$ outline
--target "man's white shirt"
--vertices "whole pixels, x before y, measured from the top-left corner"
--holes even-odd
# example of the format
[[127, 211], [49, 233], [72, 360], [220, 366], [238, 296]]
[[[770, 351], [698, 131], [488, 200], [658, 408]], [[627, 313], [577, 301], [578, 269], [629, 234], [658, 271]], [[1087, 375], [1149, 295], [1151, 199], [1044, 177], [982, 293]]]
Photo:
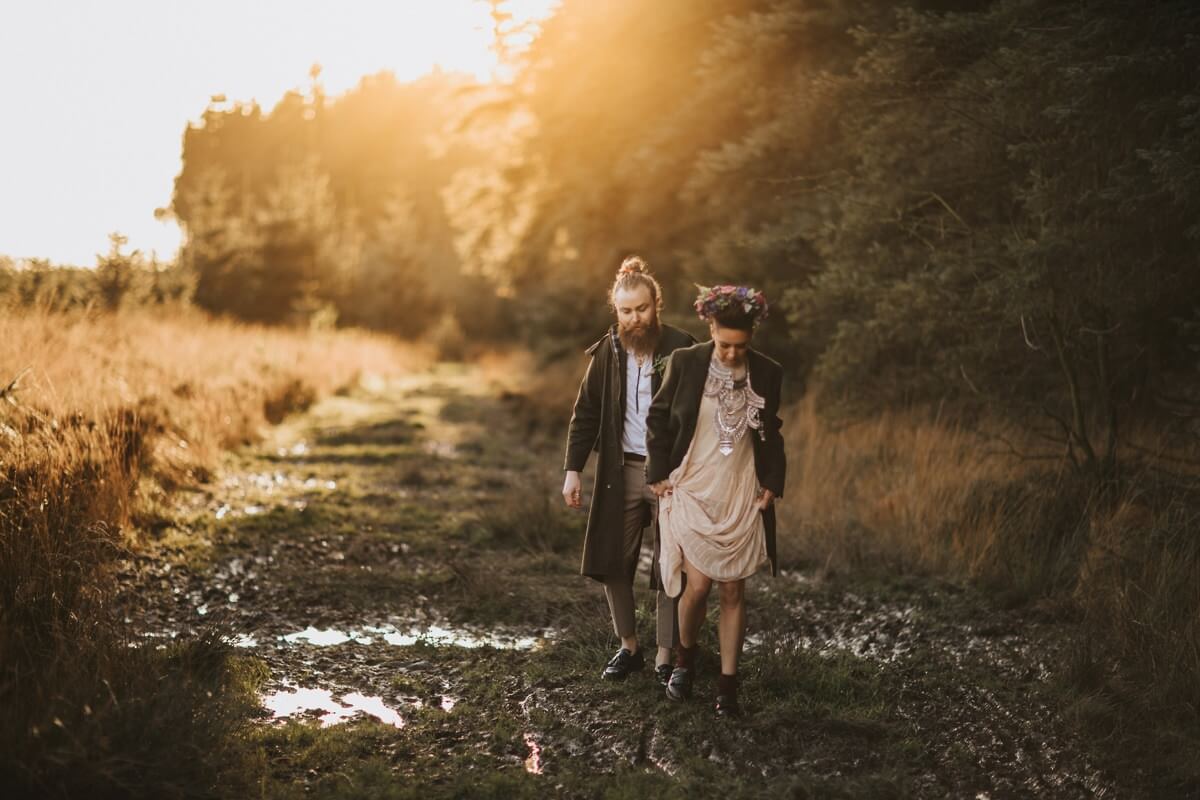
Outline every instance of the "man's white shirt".
[[622, 443], [623, 451], [643, 455], [647, 455], [646, 442], [646, 425], [647, 413], [652, 397], [651, 392], [653, 369], [651, 356], [647, 356], [639, 368], [636, 357], [632, 353], [628, 353], [626, 375], [626, 404]]

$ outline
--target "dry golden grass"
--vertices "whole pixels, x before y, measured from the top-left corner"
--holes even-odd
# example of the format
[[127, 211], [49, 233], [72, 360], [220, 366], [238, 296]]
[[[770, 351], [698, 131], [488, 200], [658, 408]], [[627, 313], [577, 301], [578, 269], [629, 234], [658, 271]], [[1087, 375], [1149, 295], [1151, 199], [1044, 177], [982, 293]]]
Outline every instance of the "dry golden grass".
[[[384, 376], [412, 369], [428, 360], [421, 349], [365, 333], [288, 331], [215, 321], [185, 308], [169, 314], [135, 311], [113, 315], [18, 313], [0, 317], [0, 616], [0, 757], [0, 775], [32, 788], [51, 775], [76, 774], [81, 782], [135, 780], [145, 764], [129, 759], [141, 732], [174, 728], [159, 745], [184, 751], [214, 746], [238, 714], [196, 715], [189, 699], [173, 699], [159, 687], [183, 684], [238, 694], [224, 656], [207, 644], [181, 661], [129, 654], [107, 606], [107, 566], [134, 541], [128, 524], [144, 485], [203, 479], [223, 449], [255, 438], [264, 425], [368, 374]], [[207, 727], [193, 724], [198, 719], [220, 720]], [[224, 708], [219, 698], [208, 705]]]
[[259, 427], [311, 398], [350, 383], [363, 373], [391, 374], [427, 361], [426, 353], [381, 336], [354, 332], [301, 332], [215, 320], [182, 307], [167, 315], [142, 310], [114, 315], [15, 314], [0, 319], [0, 379], [4, 382], [24, 372], [15, 400], [59, 421], [76, 415], [97, 421], [125, 411], [149, 415], [171, 435], [162, 442], [188, 454], [171, 454], [172, 458], [205, 465], [222, 449], [254, 437]]
[[1081, 640], [1088, 642], [1092, 677], [1119, 664], [1130, 695], [1146, 707], [1193, 721], [1200, 713], [1200, 536], [1200, 469], [1186, 461], [1186, 443], [1148, 424], [1129, 430], [1121, 456], [1125, 468], [1120, 481], [1100, 482], [1077, 473], [1062, 460], [1018, 458], [1009, 443], [1025, 454], [1038, 451], [1037, 443], [1016, 425], [991, 422], [989, 437], [919, 412], [885, 412], [867, 419], [835, 425], [818, 415], [812, 397], [788, 411], [784, 421], [789, 461], [789, 488], [780, 508], [780, 556], [785, 566], [812, 566], [825, 574], [922, 572], [969, 579], [992, 590], [1004, 603], [1051, 598], [1053, 607], [1071, 609], [1082, 617]]
[[968, 513], [980, 486], [1006, 484], [1019, 480], [1029, 469], [992, 451], [977, 434], [915, 412], [883, 412], [874, 417], [833, 425], [817, 413], [815, 397], [811, 396], [788, 412], [784, 421], [790, 476], [787, 498], [780, 506], [781, 530], [786, 531], [784, 555], [838, 570], [877, 564], [888, 568], [946, 570], [955, 567], [977, 576], [995, 545], [1002, 508], [991, 514]]

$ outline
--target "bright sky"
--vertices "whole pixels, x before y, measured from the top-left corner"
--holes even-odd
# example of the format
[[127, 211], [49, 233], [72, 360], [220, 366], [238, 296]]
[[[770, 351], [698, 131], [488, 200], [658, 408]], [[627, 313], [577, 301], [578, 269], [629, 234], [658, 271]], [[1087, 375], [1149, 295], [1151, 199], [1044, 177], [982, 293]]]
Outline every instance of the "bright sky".
[[[361, 76], [389, 68], [401, 80], [413, 79], [437, 66], [486, 79], [495, 65], [490, 49], [491, 25], [487, 4], [474, 0], [131, 0], [16, 0], [0, 3], [0, 254], [18, 258], [44, 257], [60, 263], [94, 266], [96, 254], [107, 251], [109, 232], [119, 231], [130, 238], [130, 247], [171, 259], [181, 240], [177, 226], [154, 219], [154, 208], [169, 204], [174, 178], [179, 172], [182, 135], [188, 120], [198, 120], [212, 95], [223, 94], [231, 101], [255, 99], [268, 111], [289, 88], [307, 89], [311, 64], [319, 63], [325, 92], [332, 97], [355, 85]], [[517, 19], [543, 17], [556, 0], [509, 0]]]

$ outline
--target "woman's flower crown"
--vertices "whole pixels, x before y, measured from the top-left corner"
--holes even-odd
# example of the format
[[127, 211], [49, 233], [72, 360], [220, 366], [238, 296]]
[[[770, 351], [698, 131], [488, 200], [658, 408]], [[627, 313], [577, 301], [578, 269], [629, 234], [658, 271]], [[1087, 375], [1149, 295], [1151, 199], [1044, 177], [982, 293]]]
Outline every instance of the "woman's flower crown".
[[768, 317], [768, 304], [763, 293], [750, 287], [726, 285], [707, 287], [696, 285], [700, 293], [693, 305], [701, 319], [708, 320], [717, 314], [731, 309], [738, 308], [751, 317], [755, 326]]

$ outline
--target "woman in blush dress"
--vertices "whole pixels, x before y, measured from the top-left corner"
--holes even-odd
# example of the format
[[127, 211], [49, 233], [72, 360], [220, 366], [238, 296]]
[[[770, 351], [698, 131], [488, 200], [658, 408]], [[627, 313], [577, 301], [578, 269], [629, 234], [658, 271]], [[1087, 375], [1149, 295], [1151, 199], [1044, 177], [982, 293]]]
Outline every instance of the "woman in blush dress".
[[768, 564], [776, 571], [774, 500], [783, 494], [786, 468], [779, 413], [782, 366], [750, 347], [754, 330], [767, 314], [767, 303], [762, 294], [744, 286], [703, 287], [694, 307], [709, 326], [712, 340], [673, 352], [662, 385], [652, 402], [647, 421], [647, 482], [658, 499], [661, 546], [658, 566], [666, 593], [679, 599], [679, 646], [666, 693], [673, 700], [686, 700], [692, 693], [697, 634], [704, 619], [711, 584], [718, 584], [720, 610], [718, 629], [721, 669], [715, 710], [722, 716], [739, 715], [737, 668], [746, 628], [744, 580]]

